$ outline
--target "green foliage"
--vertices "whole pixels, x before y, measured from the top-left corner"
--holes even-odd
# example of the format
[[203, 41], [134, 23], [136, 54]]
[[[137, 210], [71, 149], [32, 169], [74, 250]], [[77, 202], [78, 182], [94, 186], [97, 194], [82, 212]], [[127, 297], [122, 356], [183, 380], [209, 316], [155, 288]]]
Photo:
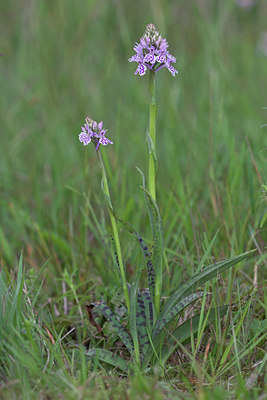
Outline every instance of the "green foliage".
[[[265, 127], [260, 128], [266, 120], [266, 91], [267, 69], [266, 58], [255, 51], [261, 32], [265, 30], [267, 3], [261, 0], [251, 9], [239, 9], [234, 2], [203, 1], [199, 2], [166, 1], [162, 2], [83, 1], [67, 2], [21, 2], [6, 0], [1, 3], [1, 34], [4, 39], [1, 46], [0, 149], [0, 282], [1, 360], [0, 397], [6, 399], [46, 399], [50, 398], [139, 399], [144, 397], [158, 399], [195, 399], [262, 398], [266, 381], [265, 332], [267, 301], [264, 279], [266, 260], [266, 202], [261, 199], [262, 183], [266, 182]], [[91, 112], [97, 119], [103, 118], [114, 144], [104, 156], [114, 207], [120, 215], [142, 233], [147, 260], [127, 234], [127, 228], [122, 225], [120, 235], [128, 280], [132, 282], [132, 271], [139, 265], [147, 265], [150, 272], [150, 283], [141, 275], [139, 287], [152, 288], [136, 291], [144, 297], [149, 333], [156, 319], [152, 306], [153, 288], [152, 242], [150, 229], [138, 187], [140, 177], [133, 172], [136, 165], [146, 171], [146, 134], [148, 103], [148, 82], [133, 75], [133, 65], [128, 63], [133, 44], [148, 22], [154, 22], [168, 39], [170, 49], [177, 57], [178, 77], [174, 79], [162, 70], [157, 83], [159, 110], [157, 117], [157, 157], [159, 162], [157, 196], [164, 227], [163, 280], [163, 305], [174, 290], [206, 266], [256, 247], [261, 251], [254, 262], [241, 262], [231, 273], [227, 272], [201, 289], [211, 293], [184, 311], [177, 327], [177, 321], [171, 323], [161, 353], [153, 352], [165, 366], [164, 375], [155, 366], [149, 375], [141, 373], [122, 379], [118, 372], [101, 359], [85, 356], [85, 346], [102, 348], [128, 360], [127, 353], [106, 323], [103, 328], [109, 339], [104, 342], [86, 320], [84, 305], [101, 298], [110, 307], [120, 285], [115, 258], [112, 253], [102, 197], [99, 193], [99, 170], [91, 152], [78, 145], [79, 122]], [[216, 317], [210, 325], [206, 317], [225, 303], [227, 297], [233, 311], [222, 318]], [[120, 324], [126, 325], [125, 308], [117, 301], [114, 314], [120, 311]], [[21, 248], [24, 255], [24, 268], [18, 273]], [[185, 324], [186, 342], [182, 333], [174, 332]], [[226, 349], [228, 353], [223, 368], [219, 365]], [[167, 362], [173, 339], [176, 349]], [[193, 337], [194, 325], [198, 325], [197, 340]], [[198, 322], [199, 307], [203, 315]]]
[[[149, 365], [153, 364], [160, 360], [162, 366], [180, 343], [187, 341], [190, 337], [199, 331], [200, 315], [194, 317], [193, 321], [187, 321], [180, 327], [174, 330], [173, 334], [170, 332], [171, 342], [171, 346], [163, 340], [168, 332], [170, 323], [177, 319], [181, 313], [189, 304], [203, 296], [205, 292], [191, 293], [194, 288], [210, 280], [217, 275], [252, 255], [255, 251], [254, 250], [235, 257], [229, 260], [219, 262], [208, 267], [198, 274], [194, 276], [178, 288], [173, 293], [163, 306], [157, 318], [153, 320], [152, 327], [150, 314], [146, 311], [146, 307], [141, 294], [137, 287], [143, 269], [139, 269], [136, 273], [132, 285], [128, 285], [130, 289], [130, 308], [129, 323], [131, 338], [124, 328], [119, 322], [117, 318], [105, 303], [99, 301], [92, 304], [102, 313], [111, 324], [117, 335], [119, 336], [134, 359], [137, 365], [142, 367], [142, 369], [147, 369]], [[218, 315], [222, 316], [226, 313], [227, 307], [222, 307], [219, 309], [211, 309], [205, 321], [205, 328], [209, 323], [213, 322]], [[107, 357], [102, 360], [121, 369], [122, 364], [118, 363], [116, 358]], [[230, 341], [227, 348], [223, 355], [223, 359], [228, 355], [227, 349], [231, 349], [233, 343]], [[239, 327], [241, 326], [245, 313], [239, 323]], [[91, 354], [95, 354], [96, 348]], [[140, 349], [142, 355], [140, 360]], [[164, 358], [160, 358], [162, 353]]]
[[118, 321], [116, 317], [113, 313], [105, 303], [101, 301], [96, 302], [91, 304], [98, 309], [105, 317], [110, 323], [113, 328], [114, 329], [115, 329], [118, 335], [121, 339], [131, 354], [133, 354], [134, 350], [133, 343], [131, 338], [124, 328]]
[[128, 368], [128, 362], [113, 352], [103, 349], [91, 349], [84, 353], [88, 356], [93, 358], [95, 365], [96, 363], [96, 366], [98, 361], [102, 361], [106, 363], [110, 364], [124, 372], [127, 372]]

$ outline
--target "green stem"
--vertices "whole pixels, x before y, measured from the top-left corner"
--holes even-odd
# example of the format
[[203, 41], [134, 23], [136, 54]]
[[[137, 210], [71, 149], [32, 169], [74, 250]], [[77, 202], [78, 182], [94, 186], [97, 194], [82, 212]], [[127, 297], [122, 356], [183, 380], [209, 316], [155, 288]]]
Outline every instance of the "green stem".
[[156, 118], [157, 110], [156, 101], [155, 78], [155, 72], [151, 70], [150, 73], [149, 85], [150, 93], [150, 104], [149, 127], [150, 142], [149, 147], [149, 163], [148, 184], [148, 188], [152, 197], [156, 202], [156, 188], [155, 184], [156, 172], [156, 161], [155, 163], [156, 157]]
[[[150, 73], [149, 85], [150, 93], [150, 103], [149, 126], [149, 160], [148, 183], [148, 188], [152, 198], [156, 203], [156, 139], [156, 117], [157, 113], [156, 94], [155, 76], [155, 72], [151, 70]], [[154, 301], [157, 315], [159, 315], [160, 309], [161, 298], [162, 284], [162, 270], [160, 266], [159, 268], [161, 269], [156, 272], [155, 283], [155, 296]]]
[[[120, 243], [117, 226], [115, 218], [110, 209], [111, 208], [108, 208], [113, 234], [115, 244], [117, 253], [119, 267], [121, 275], [124, 294], [125, 296], [127, 308], [129, 314], [130, 308], [130, 303], [128, 290], [126, 282], [126, 278], [122, 257], [122, 255]], [[105, 193], [110, 200], [110, 204], [111, 202], [110, 194], [109, 190], [107, 178], [104, 165], [102, 159], [101, 155], [100, 150], [97, 150], [96, 152], [99, 163], [100, 168], [102, 174], [103, 186]]]

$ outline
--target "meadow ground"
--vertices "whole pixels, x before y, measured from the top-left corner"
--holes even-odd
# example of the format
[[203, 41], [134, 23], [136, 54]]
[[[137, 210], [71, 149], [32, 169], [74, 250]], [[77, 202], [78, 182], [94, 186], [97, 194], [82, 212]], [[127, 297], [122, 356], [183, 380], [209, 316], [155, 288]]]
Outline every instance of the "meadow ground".
[[[266, 356], [266, 292], [265, 287], [267, 222], [261, 224], [266, 208], [266, 197], [262, 188], [266, 181], [266, 120], [267, 42], [264, 49], [264, 30], [266, 26], [267, 3], [262, 0], [250, 8], [239, 8], [234, 1], [182, 1], [174, 0], [132, 1], [77, 0], [72, 2], [7, 0], [1, 4], [0, 181], [0, 303], [0, 397], [8, 399], [109, 399], [231, 399], [264, 399]], [[179, 347], [164, 368], [127, 377], [108, 365], [85, 357], [85, 349], [93, 344], [124, 355], [124, 350], [110, 328], [100, 320], [108, 339], [104, 342], [88, 319], [84, 305], [101, 298], [114, 308], [120, 286], [110, 245], [108, 215], [100, 185], [100, 174], [93, 148], [82, 146], [77, 139], [84, 119], [88, 115], [104, 123], [114, 144], [102, 150], [115, 209], [151, 243], [151, 233], [136, 165], [146, 172], [148, 162], [145, 136], [148, 120], [148, 77], [134, 76], [135, 66], [127, 61], [133, 54], [133, 47], [150, 21], [155, 24], [170, 44], [170, 50], [177, 58], [178, 76], [174, 78], [164, 69], [157, 73], [158, 116], [157, 121], [157, 152], [159, 167], [157, 178], [157, 199], [163, 220], [165, 237], [163, 295], [167, 298], [177, 285], [187, 280], [205, 260], [205, 265], [256, 248], [256, 255], [221, 275], [206, 286], [216, 304], [231, 304], [229, 317], [218, 321], [198, 337]], [[120, 227], [123, 256], [129, 281], [141, 259], [140, 250], [124, 228]], [[187, 312], [202, 309], [200, 299]]]

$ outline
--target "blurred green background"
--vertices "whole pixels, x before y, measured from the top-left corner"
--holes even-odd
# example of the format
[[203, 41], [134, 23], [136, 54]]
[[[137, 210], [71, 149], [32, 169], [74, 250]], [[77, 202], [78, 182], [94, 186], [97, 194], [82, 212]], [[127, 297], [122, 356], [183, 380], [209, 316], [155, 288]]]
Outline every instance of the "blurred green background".
[[[257, 232], [256, 241], [261, 248], [266, 238], [266, 228], [258, 230], [265, 204], [261, 192], [261, 183], [266, 180], [266, 128], [260, 128], [267, 120], [266, 102], [267, 58], [256, 49], [266, 25], [267, 1], [259, 1], [255, 7], [245, 9], [237, 6], [234, 1], [157, 1], [84, 0], [68, 1], [43, 0], [19, 2], [11, 0], [1, 3], [1, 93], [0, 216], [1, 220], [0, 237], [2, 262], [11, 267], [23, 247], [27, 264], [39, 268], [51, 254], [59, 270], [74, 264], [88, 271], [88, 253], [96, 255], [92, 264], [101, 267], [101, 240], [95, 241], [93, 217], [83, 193], [89, 198], [99, 221], [103, 221], [103, 199], [100, 187], [100, 174], [92, 146], [84, 148], [77, 139], [85, 117], [90, 116], [99, 121], [103, 120], [114, 145], [103, 148], [115, 208], [146, 236], [150, 235], [136, 165], [146, 172], [147, 158], [145, 135], [148, 119], [148, 78], [133, 75], [136, 65], [127, 61], [133, 54], [134, 42], [140, 39], [147, 23], [153, 22], [169, 43], [171, 53], [177, 57], [178, 76], [174, 78], [164, 69], [157, 74], [158, 119], [157, 123], [158, 181], [158, 201], [164, 220], [167, 250], [177, 264], [177, 253], [187, 257], [185, 265], [193, 265], [219, 227], [220, 233], [213, 251], [215, 256], [222, 256], [244, 250], [252, 244], [251, 234]], [[126, 260], [132, 250], [127, 234], [123, 239]], [[89, 222], [83, 217], [88, 214]]]

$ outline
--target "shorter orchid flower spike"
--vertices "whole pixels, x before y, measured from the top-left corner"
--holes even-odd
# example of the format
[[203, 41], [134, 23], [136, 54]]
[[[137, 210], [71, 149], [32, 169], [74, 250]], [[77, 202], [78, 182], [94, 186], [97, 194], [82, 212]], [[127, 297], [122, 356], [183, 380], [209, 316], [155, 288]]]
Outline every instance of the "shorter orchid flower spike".
[[140, 43], [136, 43], [134, 47], [136, 54], [129, 59], [129, 62], [137, 62], [138, 66], [134, 74], [138, 74], [141, 76], [145, 75], [148, 69], [156, 72], [165, 67], [169, 70], [172, 75], [178, 74], [178, 71], [173, 67], [172, 63], [176, 63], [176, 58], [172, 55], [167, 50], [169, 46], [167, 40], [163, 39], [153, 24], [148, 24], [145, 31], [144, 35], [140, 38]]
[[85, 121], [84, 127], [81, 127], [82, 131], [79, 136], [80, 141], [84, 146], [88, 145], [91, 141], [95, 144], [97, 151], [99, 148], [100, 144], [104, 145], [113, 144], [113, 142], [104, 136], [106, 135], [107, 129], [103, 129], [103, 120], [99, 123], [88, 117], [87, 117]]

